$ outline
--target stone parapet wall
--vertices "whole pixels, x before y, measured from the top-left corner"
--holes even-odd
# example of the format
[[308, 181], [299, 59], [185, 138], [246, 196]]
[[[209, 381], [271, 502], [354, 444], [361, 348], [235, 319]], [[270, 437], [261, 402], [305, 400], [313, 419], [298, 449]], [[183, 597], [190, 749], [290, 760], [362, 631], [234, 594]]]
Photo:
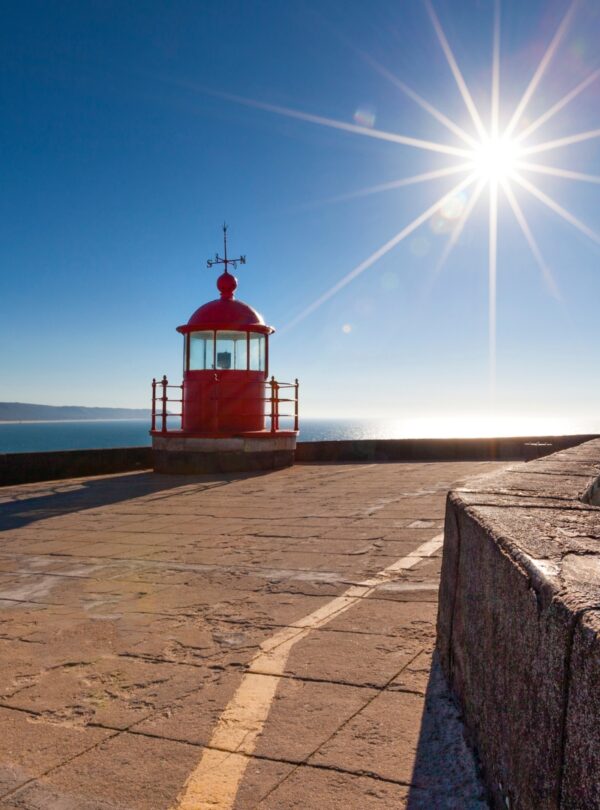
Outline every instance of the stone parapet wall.
[[125, 447], [87, 450], [73, 450], [30, 453], [14, 453], [0, 454], [0, 486], [49, 480], [55, 480], [74, 477], [99, 475], [147, 469], [152, 466], [152, 447]]
[[[278, 453], [280, 458], [275, 465], [262, 456], [264, 468], [297, 462], [314, 463], [338, 462], [417, 461], [521, 460], [579, 444], [597, 436], [583, 435], [553, 437], [529, 437], [486, 439], [424, 439], [297, 442], [294, 459], [288, 437], [278, 437], [278, 445], [268, 448], [269, 453]], [[140, 447], [75, 450], [32, 453], [0, 453], [0, 486], [82, 476], [100, 475], [152, 468], [152, 447]], [[223, 465], [207, 464], [207, 471], [228, 471], [235, 466], [238, 447], [231, 447], [232, 456], [224, 459]], [[246, 439], [245, 451], [264, 451], [266, 446], [252, 447], [251, 443], [259, 440]], [[210, 442], [215, 440], [198, 439], [193, 441], [203, 442], [202, 451], [210, 451]], [[154, 436], [156, 450], [163, 450], [158, 437]]]
[[527, 437], [428, 439], [333, 440], [327, 441], [299, 442], [296, 451], [296, 462], [385, 461], [438, 461], [527, 460], [573, 446], [598, 437], [594, 434], [544, 437]]
[[438, 651], [447, 679], [462, 707], [468, 732], [479, 756], [494, 808], [583, 810], [600, 807], [600, 513], [597, 482], [600, 475], [600, 439], [573, 448], [475, 480], [448, 495], [438, 622]]

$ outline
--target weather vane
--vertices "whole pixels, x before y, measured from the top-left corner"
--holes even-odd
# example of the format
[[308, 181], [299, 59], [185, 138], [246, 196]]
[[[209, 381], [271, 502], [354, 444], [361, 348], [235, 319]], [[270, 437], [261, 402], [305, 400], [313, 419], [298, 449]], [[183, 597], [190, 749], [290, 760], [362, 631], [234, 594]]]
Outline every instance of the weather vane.
[[234, 269], [237, 268], [237, 264], [246, 264], [246, 256], [242, 255], [235, 259], [229, 259], [227, 255], [227, 231], [228, 227], [226, 223], [223, 224], [224, 254], [221, 258], [218, 253], [215, 254], [215, 258], [207, 260], [207, 267], [211, 269], [214, 265], [223, 264], [224, 266], [224, 272], [228, 274], [228, 265], [232, 265]]

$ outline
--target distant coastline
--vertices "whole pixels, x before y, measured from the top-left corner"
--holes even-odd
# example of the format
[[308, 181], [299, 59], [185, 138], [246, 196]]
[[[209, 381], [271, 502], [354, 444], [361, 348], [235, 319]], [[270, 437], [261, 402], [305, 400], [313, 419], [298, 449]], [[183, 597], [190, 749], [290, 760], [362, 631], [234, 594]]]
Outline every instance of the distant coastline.
[[0, 418], [0, 424], [46, 424], [84, 422], [88, 423], [101, 422], [113, 422], [140, 421], [150, 417], [150, 410], [147, 415], [142, 416], [124, 417], [91, 418], [47, 419], [12, 419], [12, 420]]
[[10, 402], [0, 402], [0, 423], [8, 424], [46, 422], [101, 421], [114, 421], [140, 419], [149, 419], [151, 415], [150, 409], [144, 409], [74, 406], [69, 405], [57, 406], [30, 403]]

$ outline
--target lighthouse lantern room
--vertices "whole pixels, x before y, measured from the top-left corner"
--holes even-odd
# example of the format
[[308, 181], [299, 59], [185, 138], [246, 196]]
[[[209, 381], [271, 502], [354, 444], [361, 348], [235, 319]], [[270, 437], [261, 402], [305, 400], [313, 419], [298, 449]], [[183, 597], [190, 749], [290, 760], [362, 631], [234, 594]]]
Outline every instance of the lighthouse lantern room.
[[[184, 338], [184, 371], [182, 385], [170, 385], [166, 377], [152, 383], [152, 439], [155, 470], [161, 472], [186, 473], [276, 468], [293, 463], [298, 429], [298, 381], [283, 383], [269, 377], [269, 340], [274, 331], [256, 310], [235, 298], [237, 279], [228, 269], [246, 263], [245, 255], [231, 260], [227, 253], [227, 226], [223, 225], [224, 252], [207, 262], [208, 267], [223, 265], [223, 272], [216, 281], [220, 297], [199, 307], [185, 324], [176, 328]], [[180, 417], [182, 426], [174, 429], [168, 420]]]

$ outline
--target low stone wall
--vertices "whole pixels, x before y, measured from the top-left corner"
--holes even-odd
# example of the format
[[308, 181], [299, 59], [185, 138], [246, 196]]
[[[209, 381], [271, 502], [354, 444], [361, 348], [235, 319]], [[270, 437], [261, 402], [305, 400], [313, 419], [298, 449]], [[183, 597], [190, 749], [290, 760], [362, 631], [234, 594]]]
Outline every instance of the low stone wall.
[[448, 495], [438, 621], [438, 650], [444, 672], [463, 709], [465, 723], [479, 757], [494, 808], [583, 810], [600, 807], [600, 513], [597, 484], [600, 473], [600, 439], [477, 480]]
[[[558, 449], [570, 447], [596, 437], [587, 435], [521, 438], [473, 439], [342, 440], [334, 441], [300, 442], [296, 445], [295, 461], [308, 463], [351, 462], [489, 460], [526, 460], [550, 453]], [[38, 481], [107, 474], [153, 468], [152, 447], [119, 448], [0, 454], [0, 486]], [[270, 461], [265, 457], [250, 469], [265, 469], [290, 464], [292, 460], [287, 451]], [[206, 472], [228, 472], [236, 468], [236, 458], [223, 457], [223, 464], [215, 462], [207, 463]], [[189, 473], [192, 467], [183, 463], [180, 472]]]
[[307, 442], [299, 442], [296, 449], [296, 462], [387, 461], [408, 461], [507, 460], [527, 460], [548, 454], [560, 449], [567, 448], [597, 437], [596, 434], [546, 437], [532, 437], [453, 439], [342, 440]]
[[0, 454], [0, 485], [17, 484], [84, 476], [99, 475], [152, 468], [152, 447], [132, 447], [83, 450], [76, 450], [30, 453], [18, 453]]

